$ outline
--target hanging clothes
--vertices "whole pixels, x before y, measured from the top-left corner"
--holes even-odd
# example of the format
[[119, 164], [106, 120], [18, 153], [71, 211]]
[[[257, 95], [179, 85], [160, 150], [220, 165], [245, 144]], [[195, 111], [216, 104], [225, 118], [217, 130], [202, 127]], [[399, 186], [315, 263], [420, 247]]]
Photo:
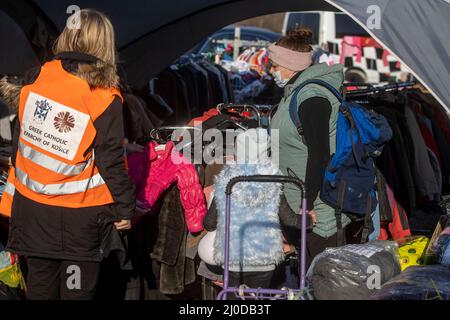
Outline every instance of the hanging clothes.
[[406, 124], [413, 137], [414, 155], [414, 165], [413, 169], [416, 180], [416, 185], [420, 193], [429, 200], [439, 200], [441, 193], [441, 188], [438, 181], [436, 179], [435, 172], [430, 162], [430, 156], [418, 124], [415, 117], [413, 109], [409, 105], [404, 107], [404, 112], [406, 119]]
[[198, 232], [203, 230], [203, 219], [206, 213], [206, 206], [202, 188], [199, 182], [198, 174], [194, 166], [181, 153], [176, 150], [172, 141], [164, 145], [159, 145], [155, 142], [150, 142], [146, 147], [144, 153], [133, 153], [128, 156], [129, 174], [137, 188], [137, 198], [138, 204], [141, 208], [148, 209], [152, 208], [163, 192], [168, 189], [172, 183], [177, 182], [178, 189], [180, 190], [180, 196], [185, 212], [185, 217], [188, 228], [190, 232]]
[[195, 266], [193, 260], [186, 257], [186, 249], [187, 225], [183, 217], [183, 210], [182, 201], [180, 201], [180, 191], [173, 185], [168, 188], [159, 214], [158, 223], [158, 234], [157, 239], [152, 251], [151, 256], [159, 265], [159, 282], [158, 287], [161, 293], [166, 294], [179, 294], [183, 292], [185, 286], [194, 282], [196, 278]]

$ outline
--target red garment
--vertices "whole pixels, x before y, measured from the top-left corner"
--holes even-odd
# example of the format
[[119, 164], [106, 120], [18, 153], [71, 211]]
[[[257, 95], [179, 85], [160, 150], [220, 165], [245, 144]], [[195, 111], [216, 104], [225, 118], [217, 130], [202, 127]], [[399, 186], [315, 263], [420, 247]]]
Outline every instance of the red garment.
[[403, 208], [400, 207], [400, 211], [398, 206], [396, 205], [394, 210], [393, 213], [393, 220], [389, 225], [389, 231], [391, 235], [393, 240], [395, 240], [410, 236], [411, 236], [411, 232], [409, 228], [404, 230], [404, 226], [402, 224], [402, 223], [400, 215], [403, 215], [404, 219], [407, 219], [406, 214]]
[[219, 112], [216, 108], [212, 108], [205, 112], [204, 112], [202, 116], [194, 118], [187, 124], [190, 126], [194, 126], [194, 122], [196, 122], [198, 125], [199, 121], [201, 123], [209, 119], [210, 118], [219, 114]]
[[[398, 205], [397, 201], [391, 188], [386, 184], [386, 191], [388, 198], [389, 203], [392, 210], [392, 218], [393, 216], [392, 222], [389, 223], [388, 228], [393, 240], [396, 240], [405, 237], [410, 236], [411, 234], [406, 213], [402, 207]], [[382, 238], [387, 238], [387, 233], [383, 227], [378, 240], [387, 240]], [[402, 217], [404, 222], [402, 224]]]
[[378, 236], [377, 240], [388, 240], [388, 235], [386, 230], [384, 226], [381, 226], [380, 231], [379, 238]]
[[151, 208], [166, 189], [176, 181], [180, 194], [181, 201], [185, 211], [185, 215], [187, 226], [190, 232], [199, 232], [203, 230], [203, 220], [206, 213], [206, 205], [202, 187], [199, 182], [198, 174], [194, 166], [179, 152], [174, 148], [174, 144], [170, 141], [165, 146], [152, 142], [147, 145], [144, 153], [133, 153], [128, 156], [129, 170], [129, 174], [137, 188], [137, 199], [141, 204], [139, 206], [145, 209]]

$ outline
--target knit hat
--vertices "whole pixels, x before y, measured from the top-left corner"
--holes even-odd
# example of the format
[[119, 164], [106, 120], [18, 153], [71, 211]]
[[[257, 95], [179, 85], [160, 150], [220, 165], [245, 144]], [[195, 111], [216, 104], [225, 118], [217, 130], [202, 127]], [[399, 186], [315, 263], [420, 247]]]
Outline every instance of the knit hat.
[[244, 132], [239, 134], [236, 138], [236, 161], [238, 164], [249, 163], [256, 163], [269, 158], [268, 153], [270, 138], [267, 130], [260, 128], [255, 129], [250, 129]]

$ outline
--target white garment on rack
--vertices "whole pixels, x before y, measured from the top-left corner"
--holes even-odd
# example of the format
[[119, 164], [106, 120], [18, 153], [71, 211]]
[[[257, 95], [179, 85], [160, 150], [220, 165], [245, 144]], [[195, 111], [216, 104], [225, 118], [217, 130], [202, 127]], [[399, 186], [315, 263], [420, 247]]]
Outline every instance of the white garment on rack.
[[214, 244], [216, 233], [216, 231], [211, 231], [213, 232], [208, 232], [200, 241], [198, 247], [198, 254], [201, 260], [210, 265], [217, 265], [217, 264], [214, 260]]

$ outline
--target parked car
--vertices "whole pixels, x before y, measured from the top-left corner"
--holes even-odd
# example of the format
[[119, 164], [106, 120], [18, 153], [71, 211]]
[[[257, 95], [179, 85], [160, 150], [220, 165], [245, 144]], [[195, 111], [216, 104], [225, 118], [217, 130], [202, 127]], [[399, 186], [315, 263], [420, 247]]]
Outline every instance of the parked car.
[[[235, 35], [235, 26], [233, 25], [224, 28], [216, 32], [204, 40], [192, 49], [189, 53], [197, 54], [204, 53], [215, 53], [223, 51], [228, 46], [233, 46]], [[281, 34], [272, 31], [268, 29], [255, 27], [241, 26], [240, 37], [242, 48], [248, 48], [253, 47], [257, 48], [266, 47], [270, 44], [278, 40], [281, 36]]]

